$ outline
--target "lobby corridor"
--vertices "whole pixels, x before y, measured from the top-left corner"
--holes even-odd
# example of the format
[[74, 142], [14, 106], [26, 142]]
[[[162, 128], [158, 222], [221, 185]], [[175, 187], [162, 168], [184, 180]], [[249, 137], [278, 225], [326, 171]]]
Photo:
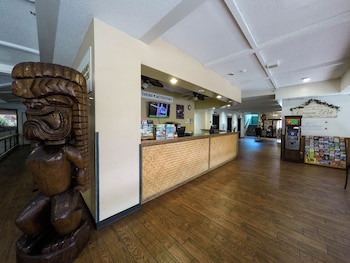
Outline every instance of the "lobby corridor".
[[[142, 205], [141, 209], [98, 231], [93, 230], [88, 244], [75, 262], [79, 263], [144, 262], [198, 262], [202, 263], [215, 262], [267, 262], [286, 263], [303, 262], [346, 263], [350, 261], [350, 188], [344, 191], [345, 174], [344, 170], [290, 162], [280, 161], [280, 148], [275, 139], [262, 138], [258, 143], [253, 136], [239, 139], [239, 153], [238, 158], [176, 189]], [[25, 147], [20, 147], [0, 163], [0, 262], [15, 263], [15, 243], [20, 234], [13, 223], [16, 215], [33, 196], [30, 175], [25, 171], [24, 161], [29, 149]]]

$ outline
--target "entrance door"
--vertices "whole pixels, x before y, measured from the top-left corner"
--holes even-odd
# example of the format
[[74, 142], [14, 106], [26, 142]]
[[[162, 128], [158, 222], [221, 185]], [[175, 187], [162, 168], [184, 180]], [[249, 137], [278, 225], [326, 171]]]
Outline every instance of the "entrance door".
[[237, 131], [240, 139], [241, 135], [241, 119], [239, 116], [238, 120]]
[[232, 131], [232, 117], [228, 117], [227, 120], [227, 131], [230, 132]]
[[212, 125], [213, 125], [215, 129], [219, 129], [219, 115], [213, 115], [212, 120]]

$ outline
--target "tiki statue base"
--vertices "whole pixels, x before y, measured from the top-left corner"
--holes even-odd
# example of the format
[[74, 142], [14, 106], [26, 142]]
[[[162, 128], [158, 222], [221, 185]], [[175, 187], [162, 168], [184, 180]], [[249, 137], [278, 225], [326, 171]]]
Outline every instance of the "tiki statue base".
[[45, 236], [39, 237], [35, 240], [30, 240], [26, 235], [22, 235], [17, 241], [17, 245], [16, 262], [19, 263], [71, 263], [80, 253], [83, 249], [87, 243], [89, 239], [90, 228], [87, 222], [83, 222], [78, 229], [71, 233], [63, 237], [58, 237], [54, 234], [49, 234]]

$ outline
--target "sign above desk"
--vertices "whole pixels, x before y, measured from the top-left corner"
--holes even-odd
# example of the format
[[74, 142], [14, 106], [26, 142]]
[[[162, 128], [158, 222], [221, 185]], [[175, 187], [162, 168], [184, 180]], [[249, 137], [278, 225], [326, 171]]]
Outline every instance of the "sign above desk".
[[152, 100], [153, 101], [157, 101], [169, 103], [173, 103], [173, 97], [161, 94], [154, 93], [145, 91], [141, 91], [141, 98], [146, 99]]

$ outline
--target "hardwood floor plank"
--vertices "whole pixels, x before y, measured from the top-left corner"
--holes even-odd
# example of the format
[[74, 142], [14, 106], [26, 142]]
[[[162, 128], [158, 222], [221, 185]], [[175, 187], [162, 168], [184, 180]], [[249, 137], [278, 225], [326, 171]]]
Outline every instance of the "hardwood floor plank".
[[[142, 205], [141, 209], [98, 231], [92, 230], [88, 244], [74, 263], [86, 263], [93, 262], [112, 263], [153, 262], [162, 263], [223, 262], [300, 263], [348, 263], [350, 258], [350, 196], [349, 189], [343, 190], [345, 174], [343, 170], [298, 163], [280, 161], [280, 146], [273, 140], [263, 138], [259, 143], [250, 137], [239, 140], [239, 154], [237, 159], [198, 178], [172, 191]], [[25, 168], [24, 159], [28, 150], [19, 150], [14, 152], [0, 163], [0, 232], [3, 236], [0, 240], [0, 259], [7, 263], [15, 262], [15, 243], [21, 232], [14, 226], [14, 219], [24, 206], [36, 193], [32, 192], [31, 179]]]
[[124, 224], [119, 224], [118, 226], [114, 225], [112, 226], [113, 228], [116, 232], [119, 238], [119, 241], [123, 243], [125, 247], [129, 252], [136, 262], [156, 262], [156, 260], [143, 245], [140, 241], [129, 228], [128, 225]]
[[[299, 249], [295, 246], [289, 242], [284, 240], [274, 238], [248, 224], [243, 224], [242, 227], [248, 233], [247, 242], [251, 243], [256, 244], [257, 250], [255, 254], [255, 258], [260, 258], [264, 253], [266, 256], [266, 260], [268, 259], [269, 261], [274, 260], [274, 262], [297, 262], [299, 257]], [[258, 262], [264, 262], [263, 260]], [[263, 259], [265, 260], [265, 255]]]

